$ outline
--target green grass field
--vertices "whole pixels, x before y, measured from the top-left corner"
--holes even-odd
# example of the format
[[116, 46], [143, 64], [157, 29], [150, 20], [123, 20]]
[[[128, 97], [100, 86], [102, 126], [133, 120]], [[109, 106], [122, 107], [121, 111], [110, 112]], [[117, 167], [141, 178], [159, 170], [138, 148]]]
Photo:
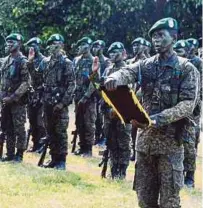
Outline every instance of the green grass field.
[[[100, 175], [100, 169], [98, 166], [100, 159], [96, 157], [90, 159], [78, 157], [71, 155], [68, 156], [67, 172], [41, 168], [36, 166], [39, 156], [36, 154], [26, 154], [24, 164], [4, 163], [0, 163], [1, 174], [0, 175], [0, 208], [77, 208], [81, 207], [86, 208], [129, 208], [138, 207], [135, 193], [132, 189], [132, 184], [134, 168], [133, 163], [129, 166], [127, 180], [122, 182], [118, 181], [112, 181], [108, 179], [101, 180]], [[197, 164], [196, 181], [196, 188], [193, 190], [183, 189], [181, 193], [182, 203], [183, 208], [201, 208], [201, 195], [202, 191], [201, 186], [201, 158], [199, 155]], [[94, 151], [94, 155], [97, 155], [97, 150], [95, 147]]]

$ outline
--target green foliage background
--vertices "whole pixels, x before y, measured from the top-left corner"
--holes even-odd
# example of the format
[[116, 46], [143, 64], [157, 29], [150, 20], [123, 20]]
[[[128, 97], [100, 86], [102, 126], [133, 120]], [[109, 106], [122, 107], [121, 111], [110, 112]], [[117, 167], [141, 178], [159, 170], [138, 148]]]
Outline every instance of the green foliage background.
[[200, 38], [202, 33], [201, 29], [202, 17], [202, 0], [1, 0], [0, 5], [0, 30], [5, 36], [11, 32], [19, 32], [23, 34], [26, 40], [34, 36], [38, 36], [44, 40], [45, 40], [53, 33], [58, 32], [64, 35], [68, 48], [80, 38], [85, 35], [89, 36], [95, 40], [98, 39], [104, 39], [108, 45], [114, 41], [123, 41], [128, 49], [131, 42], [135, 37], [142, 36], [148, 39], [147, 33], [151, 25], [157, 20], [161, 18], [170, 16], [178, 20], [180, 27], [179, 34], [180, 38], [187, 38], [192, 36], [196, 38]]

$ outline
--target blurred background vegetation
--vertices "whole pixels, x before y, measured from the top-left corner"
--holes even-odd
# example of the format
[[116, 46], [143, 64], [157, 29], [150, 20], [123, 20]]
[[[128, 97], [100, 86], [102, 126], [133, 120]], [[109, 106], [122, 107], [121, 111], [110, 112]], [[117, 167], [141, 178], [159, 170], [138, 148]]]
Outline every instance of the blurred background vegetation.
[[124, 43], [127, 49], [129, 49], [131, 41], [135, 38], [141, 36], [149, 40], [147, 33], [151, 25], [160, 18], [167, 17], [172, 17], [178, 20], [180, 28], [179, 31], [179, 38], [183, 38], [194, 37], [198, 39], [202, 36], [202, 0], [0, 0], [0, 33], [5, 36], [12, 32], [18, 32], [24, 35], [26, 40], [34, 36], [38, 36], [45, 41], [52, 33], [60, 33], [66, 38], [66, 49], [70, 49], [72, 44], [74, 43], [83, 36], [90, 36], [93, 40], [100, 39], [104, 39], [108, 45], [115, 41], [120, 41]]

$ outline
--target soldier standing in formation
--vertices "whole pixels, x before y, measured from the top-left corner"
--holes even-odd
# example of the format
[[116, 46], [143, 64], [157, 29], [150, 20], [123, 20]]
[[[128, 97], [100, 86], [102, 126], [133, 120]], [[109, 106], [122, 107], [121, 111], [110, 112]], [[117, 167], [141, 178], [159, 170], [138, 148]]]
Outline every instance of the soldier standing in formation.
[[[45, 137], [46, 134], [45, 131], [43, 119], [43, 108], [42, 104], [43, 90], [43, 75], [42, 71], [40, 71], [41, 67], [40, 64], [42, 64], [42, 60], [45, 58], [40, 51], [40, 47], [42, 42], [39, 38], [35, 37], [31, 39], [26, 43], [26, 45], [29, 50], [28, 63], [28, 68], [31, 78], [31, 85], [32, 87], [29, 93], [28, 105], [27, 108], [31, 134], [32, 135], [33, 147], [28, 151], [34, 152], [39, 149], [40, 149], [40, 138]], [[32, 53], [34, 53], [34, 57], [33, 55]]]
[[149, 35], [152, 39], [153, 46], [158, 54], [148, 59], [136, 63], [128, 67], [126, 67], [110, 75], [106, 80], [105, 85], [108, 90], [115, 90], [118, 84], [125, 84], [134, 83], [138, 81], [138, 75], [139, 67], [141, 67], [142, 80], [141, 87], [143, 92], [142, 103], [147, 112], [150, 116], [153, 123], [151, 127], [139, 130], [136, 145], [137, 156], [134, 185], [134, 189], [136, 190], [140, 207], [145, 208], [159, 207], [166, 208], [180, 208], [180, 199], [179, 192], [183, 185], [183, 168], [184, 150], [181, 141], [182, 119], [192, 114], [196, 103], [198, 88], [197, 84], [199, 75], [195, 67], [185, 59], [177, 56], [173, 50], [173, 46], [176, 41], [178, 28], [176, 19], [166, 18], [156, 22], [149, 31]]
[[[148, 51], [148, 46], [147, 42], [144, 38], [140, 37], [132, 41], [132, 45], [134, 57], [133, 58], [126, 61], [127, 64], [132, 64], [140, 60], [143, 60], [147, 58], [146, 54], [145, 56], [146, 50]], [[137, 127], [133, 125], [132, 128], [132, 146], [131, 161], [135, 161], [135, 147], [137, 132]], [[134, 89], [136, 93], [137, 93], [140, 87], [141, 78], [138, 83], [133, 86]]]
[[[27, 58], [20, 52], [20, 48], [22, 44], [23, 40], [22, 34], [13, 33], [6, 37], [6, 49], [9, 54], [4, 60], [1, 69], [1, 94], [2, 106], [1, 115], [2, 113], [1, 127], [3, 131], [6, 135], [6, 139], [7, 155], [2, 161], [12, 161], [21, 162], [23, 159], [23, 154], [26, 149], [26, 135], [25, 128], [26, 116], [25, 95], [28, 90], [29, 84], [29, 75], [27, 67]], [[17, 148], [17, 151], [14, 149]]]
[[69, 120], [68, 107], [71, 103], [73, 98], [73, 94], [75, 89], [75, 75], [73, 69], [73, 64], [64, 54], [63, 48], [64, 44], [64, 38], [59, 34], [53, 34], [48, 40], [46, 44], [50, 46], [50, 52], [51, 56], [43, 60], [42, 66], [43, 72], [44, 94], [44, 112], [47, 137], [48, 137], [51, 157], [51, 162], [45, 167], [51, 168], [55, 168], [61, 170], [66, 170], [66, 156], [68, 153], [68, 144], [67, 131]]
[[74, 68], [76, 76], [76, 86], [75, 95], [76, 115], [79, 108], [83, 110], [83, 119], [79, 122], [82, 122], [81, 126], [83, 126], [83, 134], [79, 133], [79, 146], [80, 146], [79, 150], [75, 152], [76, 155], [80, 155], [90, 157], [92, 156], [92, 147], [94, 143], [95, 132], [96, 126], [95, 128], [96, 116], [96, 107], [95, 88], [89, 78], [93, 72], [92, 69], [93, 62], [95, 58], [91, 55], [92, 40], [88, 37], [84, 37], [77, 42], [78, 51], [78, 55], [74, 61]]
[[[182, 134], [182, 139], [184, 147], [184, 162], [183, 160], [184, 168], [184, 181], [185, 185], [189, 188], [194, 187], [194, 174], [196, 167], [196, 146], [195, 148], [196, 142], [196, 126], [194, 118], [194, 110], [192, 114], [182, 122], [184, 122], [184, 128]], [[187, 58], [188, 54], [189, 45], [187, 41], [185, 40], [180, 40], [178, 41], [177, 41], [173, 47], [173, 48], [176, 52], [178, 56]]]
[[[105, 111], [105, 120], [104, 125], [105, 135], [107, 139], [107, 144], [110, 151], [111, 171], [111, 175], [113, 179], [124, 179], [126, 176], [126, 171], [129, 164], [130, 158], [130, 146], [132, 126], [130, 123], [122, 124], [118, 117], [116, 115], [113, 109], [109, 107], [107, 107]], [[121, 42], [115, 42], [113, 43], [112, 43], [108, 50], [109, 57], [112, 64], [112, 65], [105, 69], [104, 76], [105, 77], [106, 77], [117, 71], [127, 65], [124, 61], [126, 57], [126, 52], [124, 46]]]
[[[101, 104], [102, 100], [100, 95], [98, 94], [96, 95], [97, 101], [96, 108], [97, 114], [96, 123], [95, 140], [95, 144], [104, 144], [105, 140], [103, 132], [103, 124], [104, 120], [102, 111], [101, 106]], [[110, 64], [109, 59], [106, 57], [105, 57], [103, 53], [105, 48], [105, 42], [102, 40], [98, 40], [94, 42], [93, 41], [92, 48], [93, 55], [98, 57], [99, 59], [100, 69], [99, 73], [101, 78], [103, 75], [104, 71]]]

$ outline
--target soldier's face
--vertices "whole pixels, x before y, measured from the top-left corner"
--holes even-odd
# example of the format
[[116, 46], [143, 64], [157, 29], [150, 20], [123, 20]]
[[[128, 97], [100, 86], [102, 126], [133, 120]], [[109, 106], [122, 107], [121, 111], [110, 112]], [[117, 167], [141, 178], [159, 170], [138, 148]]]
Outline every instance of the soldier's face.
[[55, 55], [59, 53], [63, 47], [63, 43], [60, 41], [52, 41], [54, 42], [50, 45], [49, 50], [50, 54], [51, 54]]
[[90, 45], [86, 43], [81, 43], [81, 45], [79, 45], [78, 50], [78, 55], [81, 55], [89, 52], [90, 50]]
[[93, 55], [96, 56], [97, 56], [102, 53], [102, 46], [98, 45], [94, 45], [96, 46], [93, 46], [92, 51]]
[[187, 50], [185, 48], [181, 48], [179, 49], [175, 49], [175, 53], [176, 52], [178, 56], [183, 57], [187, 57]]
[[165, 29], [163, 29], [155, 31], [152, 35], [152, 42], [154, 46], [156, 52], [159, 53], [164, 53], [168, 51], [170, 49], [171, 49], [175, 41], [174, 37], [172, 37], [169, 31]]
[[112, 63], [115, 63], [123, 60], [123, 52], [118, 50], [119, 51], [115, 50], [109, 53], [109, 58]]
[[135, 43], [134, 45], [133, 43], [133, 47], [132, 45], [134, 55], [136, 55], [142, 53], [143, 50], [144, 52], [144, 45], [138, 44], [140, 43]]
[[31, 44], [28, 48], [29, 51], [31, 49], [29, 48], [34, 48], [35, 53], [39, 53], [40, 49], [39, 45], [37, 44], [33, 44], [35, 43]]
[[11, 53], [16, 51], [19, 50], [20, 46], [20, 45], [19, 41], [13, 40], [9, 40], [6, 42], [6, 46], [5, 51], [7, 53]]

